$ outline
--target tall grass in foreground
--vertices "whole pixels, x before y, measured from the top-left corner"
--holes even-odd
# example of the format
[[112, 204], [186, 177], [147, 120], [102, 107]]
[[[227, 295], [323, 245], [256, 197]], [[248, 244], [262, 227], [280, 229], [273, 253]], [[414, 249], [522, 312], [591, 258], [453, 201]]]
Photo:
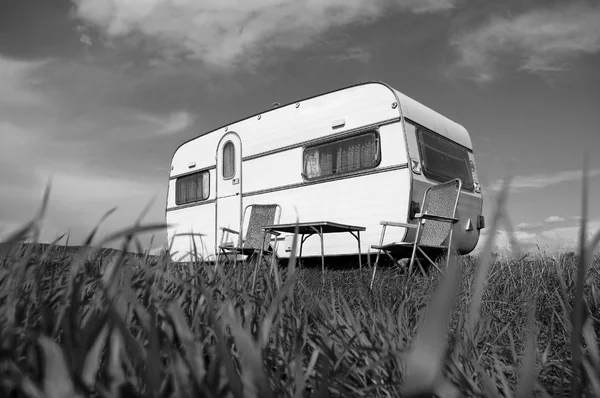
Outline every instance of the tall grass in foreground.
[[427, 276], [409, 274], [396, 268], [383, 269], [369, 290], [370, 269], [328, 271], [325, 286], [321, 284], [320, 269], [295, 269], [293, 257], [283, 269], [262, 267], [254, 285], [252, 267], [219, 265], [216, 270], [198, 258], [190, 263], [172, 263], [167, 256], [130, 256], [125, 251], [136, 244], [136, 235], [165, 226], [139, 224], [109, 236], [95, 246], [123, 239], [122, 251], [112, 254], [90, 248], [97, 230], [92, 231], [83, 250], [71, 255], [64, 248], [51, 246], [39, 253], [34, 246], [19, 243], [27, 236], [36, 241], [48, 194], [37, 217], [0, 245], [0, 396], [55, 397], [172, 397], [213, 396], [254, 397], [350, 396], [365, 397], [421, 396], [462, 397], [600, 396], [600, 355], [598, 342], [600, 305], [600, 259], [591, 256], [600, 236], [585, 242], [586, 207], [584, 198], [581, 244], [578, 255], [534, 255], [492, 260], [493, 234], [504, 217], [505, 188], [498, 196], [496, 214], [489, 227], [492, 232], [481, 257], [454, 258], [442, 277], [432, 270]]

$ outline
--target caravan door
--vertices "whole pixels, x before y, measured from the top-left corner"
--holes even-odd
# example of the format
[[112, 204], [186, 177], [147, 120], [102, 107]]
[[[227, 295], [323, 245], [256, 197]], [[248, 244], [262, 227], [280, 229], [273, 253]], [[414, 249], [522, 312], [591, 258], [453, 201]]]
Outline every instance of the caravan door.
[[223, 236], [220, 227], [232, 229], [239, 232], [241, 227], [242, 205], [242, 169], [242, 149], [240, 137], [234, 132], [229, 132], [222, 137], [218, 145], [216, 155], [216, 231], [215, 235], [216, 239], [215, 246], [216, 251], [221, 243], [221, 237], [224, 236], [224, 242], [237, 242], [238, 236], [227, 232]]

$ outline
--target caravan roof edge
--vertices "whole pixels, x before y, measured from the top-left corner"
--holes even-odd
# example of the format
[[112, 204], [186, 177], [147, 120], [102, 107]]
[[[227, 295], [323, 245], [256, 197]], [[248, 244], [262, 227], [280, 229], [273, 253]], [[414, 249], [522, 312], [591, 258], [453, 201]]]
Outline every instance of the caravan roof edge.
[[200, 134], [181, 143], [174, 151], [171, 160], [172, 160], [180, 148], [196, 139], [232, 125], [281, 108], [322, 96], [356, 87], [365, 85], [378, 84], [383, 85], [391, 91], [399, 102], [402, 116], [420, 124], [429, 129], [450, 139], [471, 150], [473, 149], [471, 138], [467, 131], [463, 126], [399, 91], [383, 81], [366, 81], [350, 85], [289, 102], [276, 108], [260, 111], [253, 114], [228, 123]]
[[468, 149], [473, 150], [472, 142], [469, 134], [465, 127], [423, 104], [420, 102], [395, 89], [393, 90], [398, 99], [403, 116], [441, 135], [454, 141]]
[[364, 85], [377, 84], [383, 85], [387, 88], [397, 97], [397, 91], [387, 83], [380, 81], [366, 81], [324, 92], [300, 99], [298, 99], [271, 109], [260, 111], [251, 115], [245, 116], [237, 120], [228, 123], [200, 134], [181, 143], [174, 151], [172, 157], [173, 158], [179, 149], [190, 142], [196, 139], [237, 123], [244, 121], [244, 120], [253, 118], [259, 115], [263, 115], [269, 112], [292, 105], [296, 103], [305, 101], [332, 93]]

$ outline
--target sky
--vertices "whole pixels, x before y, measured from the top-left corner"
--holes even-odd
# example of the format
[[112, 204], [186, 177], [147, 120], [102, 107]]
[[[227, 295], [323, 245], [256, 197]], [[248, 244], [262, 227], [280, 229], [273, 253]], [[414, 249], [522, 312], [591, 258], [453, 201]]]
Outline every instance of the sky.
[[[489, 228], [495, 206], [495, 191], [506, 174], [514, 176], [506, 210], [517, 239], [525, 249], [538, 246], [552, 250], [576, 245], [581, 207], [581, 173], [584, 151], [589, 152], [589, 233], [600, 229], [600, 155], [600, 129], [597, 119], [600, 103], [600, 2], [543, 0], [490, 2], [482, 0], [116, 0], [6, 0], [0, 7], [0, 240], [35, 215], [49, 178], [53, 187], [41, 241], [50, 241], [68, 230], [72, 244], [79, 244], [107, 210], [118, 207], [100, 228], [100, 236], [133, 224], [147, 204], [151, 206], [144, 222], [164, 222], [166, 190], [172, 153], [182, 142], [235, 120], [270, 108], [275, 101], [283, 104], [364, 81], [382, 81], [465, 126], [471, 135], [484, 194], [484, 214]], [[151, 248], [148, 235], [141, 240], [148, 248], [157, 249], [166, 244], [166, 232], [157, 232]], [[507, 246], [509, 228], [504, 223], [498, 226], [498, 250]], [[491, 231], [485, 228], [478, 251]]]

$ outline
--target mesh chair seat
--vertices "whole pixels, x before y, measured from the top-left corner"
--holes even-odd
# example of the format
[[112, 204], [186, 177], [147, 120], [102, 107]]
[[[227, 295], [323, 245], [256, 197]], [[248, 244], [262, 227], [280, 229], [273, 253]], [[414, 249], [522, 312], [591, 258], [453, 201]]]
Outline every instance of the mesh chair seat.
[[[281, 207], [277, 204], [253, 204], [245, 207], [242, 220], [242, 227], [245, 232], [243, 238], [240, 232], [227, 228], [221, 228], [222, 232], [221, 241], [219, 248], [222, 252], [229, 252], [242, 255], [265, 254], [273, 252], [270, 243], [270, 239], [266, 239], [262, 230], [262, 226], [278, 223], [281, 212]], [[238, 239], [236, 244], [231, 243], [225, 244], [223, 242], [225, 232], [233, 233], [238, 235]], [[250, 214], [248, 218], [247, 226], [244, 228], [247, 210], [250, 209]]]
[[[371, 282], [372, 286], [381, 252], [383, 252], [395, 262], [395, 257], [406, 257], [410, 251], [411, 259], [408, 267], [410, 273], [418, 251], [432, 264], [437, 267], [426, 253], [433, 254], [447, 253], [448, 261], [451, 248], [453, 226], [459, 221], [456, 217], [456, 211], [461, 190], [462, 184], [461, 180], [457, 178], [444, 183], [434, 185], [428, 188], [423, 198], [421, 213], [416, 214], [417, 225], [381, 221], [382, 231], [379, 245], [370, 246], [378, 251]], [[415, 239], [411, 242], [403, 242], [384, 244], [385, 233], [388, 226], [416, 228]]]

